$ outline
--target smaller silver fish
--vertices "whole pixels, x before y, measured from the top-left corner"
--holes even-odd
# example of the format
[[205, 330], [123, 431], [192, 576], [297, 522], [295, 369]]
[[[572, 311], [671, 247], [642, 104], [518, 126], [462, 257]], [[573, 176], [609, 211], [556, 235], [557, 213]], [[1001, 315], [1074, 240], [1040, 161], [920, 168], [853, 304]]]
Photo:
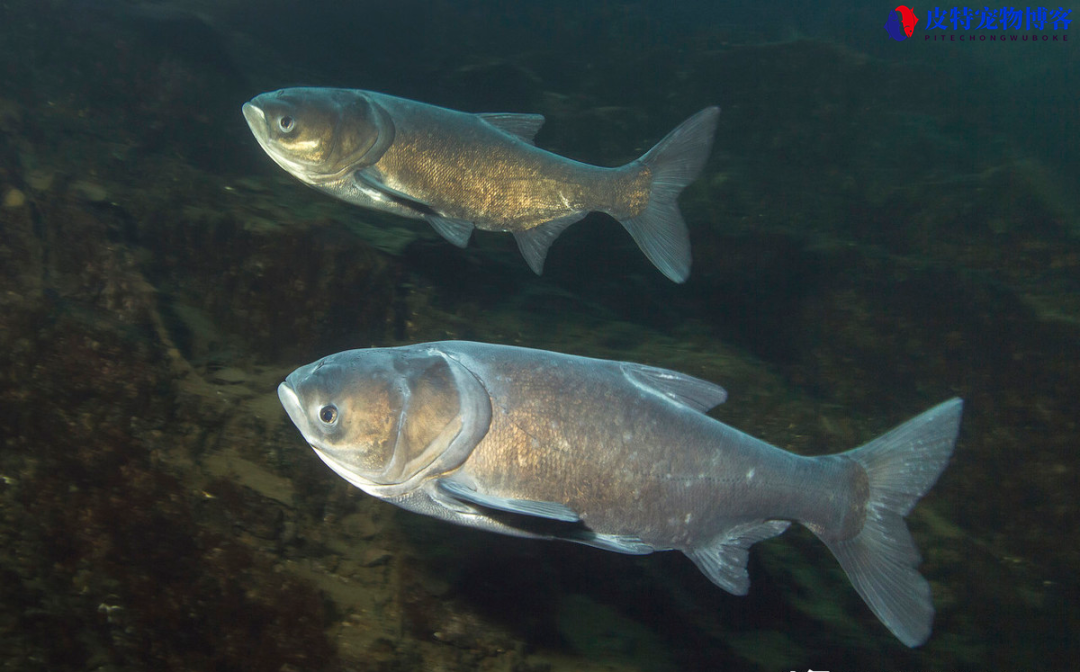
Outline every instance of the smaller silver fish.
[[625, 362], [607, 361], [508, 346], [454, 341], [342, 352], [295, 370], [278, 389], [280, 401], [315, 453], [340, 476], [367, 493], [401, 507], [455, 523], [515, 536], [568, 540], [626, 554], [681, 550], [718, 586], [740, 596], [748, 591], [747, 558], [750, 545], [782, 533], [795, 520], [811, 530], [834, 554], [854, 586], [878, 618], [905, 644], [916, 647], [929, 637], [933, 615], [930, 586], [918, 572], [919, 554], [903, 519], [935, 482], [948, 462], [959, 428], [962, 404], [959, 398], [944, 402], [861, 447], [834, 455], [807, 458], [782, 450], [708, 417], [704, 412], [726, 399], [721, 387], [677, 372]]
[[532, 140], [545, 120], [541, 115], [500, 113], [474, 114], [461, 112], [370, 91], [326, 88], [290, 88], [257, 96], [243, 106], [243, 113], [258, 142], [274, 161], [300, 181], [346, 202], [429, 222], [443, 237], [461, 248], [466, 246], [474, 228], [512, 233], [530, 268], [540, 275], [549, 247], [563, 230], [594, 210], [604, 212], [619, 220], [653, 264], [675, 283], [688, 278], [691, 262], [689, 235], [676, 201], [679, 193], [697, 177], [709, 154], [720, 110], [709, 106], [680, 125], [641, 158], [617, 168], [604, 168], [578, 162], [535, 147]]

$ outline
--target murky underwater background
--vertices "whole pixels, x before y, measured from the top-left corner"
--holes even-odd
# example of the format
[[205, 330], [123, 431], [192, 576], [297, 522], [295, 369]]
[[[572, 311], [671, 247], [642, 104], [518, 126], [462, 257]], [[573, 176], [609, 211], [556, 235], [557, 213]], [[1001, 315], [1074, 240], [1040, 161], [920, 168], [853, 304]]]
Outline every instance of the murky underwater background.
[[[435, 2], [13, 0], [0, 10], [0, 670], [398, 671], [937, 670], [1072, 669], [1077, 661], [1077, 423], [1080, 392], [1079, 43], [896, 43], [883, 30], [890, 4], [853, 9], [840, 3]], [[279, 406], [274, 388], [291, 369], [337, 350], [452, 338], [516, 344], [668, 367], [718, 382], [731, 396], [712, 416], [780, 446], [811, 455], [851, 448], [954, 394], [967, 400], [960, 440], [949, 470], [909, 519], [938, 610], [933, 636], [920, 650], [904, 648], [870, 615], [825, 547], [800, 529], [753, 547], [750, 595], [736, 598], [715, 587], [680, 553], [631, 558], [571, 544], [533, 542], [453, 527], [396, 509], [352, 488], [317, 460]], [[676, 286], [652, 268], [617, 222], [594, 214], [559, 237], [540, 279], [531, 274], [510, 236], [478, 232], [467, 250], [455, 249], [422, 224], [351, 207], [306, 188], [271, 163], [248, 132], [239, 105], [259, 92], [300, 84], [372, 89], [468, 111], [538, 112], [548, 117], [537, 144], [581, 161], [614, 166], [636, 157], [682, 120], [708, 104], [723, 108], [716, 144], [705, 173], [680, 199], [694, 244], [690, 282]]]

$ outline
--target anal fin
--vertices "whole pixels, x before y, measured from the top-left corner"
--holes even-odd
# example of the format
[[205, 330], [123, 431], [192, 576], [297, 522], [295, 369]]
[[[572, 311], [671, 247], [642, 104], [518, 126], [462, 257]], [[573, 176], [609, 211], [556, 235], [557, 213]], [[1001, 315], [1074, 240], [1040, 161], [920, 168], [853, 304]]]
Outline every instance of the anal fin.
[[549, 248], [556, 238], [569, 226], [585, 217], [588, 212], [576, 212], [544, 223], [529, 229], [513, 232], [520, 251], [531, 269], [538, 275], [542, 274], [544, 264]]
[[790, 525], [790, 521], [753, 521], [733, 527], [706, 546], [690, 549], [685, 552], [711, 581], [720, 587], [735, 595], [745, 595], [749, 588], [749, 578], [746, 567], [749, 547], [755, 543], [783, 533]]
[[474, 223], [467, 220], [446, 217], [430, 214], [423, 218], [442, 236], [457, 247], [466, 248], [470, 237], [474, 228]]

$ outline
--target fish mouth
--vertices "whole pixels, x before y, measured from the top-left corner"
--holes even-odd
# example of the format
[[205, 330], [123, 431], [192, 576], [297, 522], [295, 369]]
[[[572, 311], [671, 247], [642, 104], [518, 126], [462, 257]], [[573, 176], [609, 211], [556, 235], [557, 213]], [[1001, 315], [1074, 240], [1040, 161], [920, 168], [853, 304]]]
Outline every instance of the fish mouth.
[[267, 131], [266, 116], [264, 110], [260, 107], [250, 102], [246, 102], [242, 107], [242, 111], [251, 131], [262, 144], [268, 135]]
[[294, 424], [303, 434], [303, 420], [304, 416], [301, 404], [296, 393], [287, 381], [281, 383], [278, 387], [278, 394], [279, 400], [288, 415]]

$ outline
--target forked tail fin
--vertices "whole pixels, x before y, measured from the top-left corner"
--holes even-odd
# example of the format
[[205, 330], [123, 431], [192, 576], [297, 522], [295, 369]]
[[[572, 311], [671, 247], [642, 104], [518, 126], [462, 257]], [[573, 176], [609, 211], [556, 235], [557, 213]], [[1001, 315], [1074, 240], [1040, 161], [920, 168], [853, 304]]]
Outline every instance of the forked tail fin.
[[923, 495], [934, 485], [950, 458], [958, 434], [963, 402], [956, 397], [927, 411], [863, 446], [844, 453], [863, 467], [870, 482], [863, 529], [853, 537], [840, 541], [819, 535], [839, 561], [856, 590], [886, 627], [906, 645], [913, 647], [924, 643], [929, 636], [934, 613], [929, 584], [916, 570], [920, 556], [903, 519]]
[[639, 215], [620, 221], [654, 265], [671, 280], [681, 283], [688, 279], [691, 263], [689, 235], [678, 207], [677, 198], [681, 191], [698, 177], [710, 152], [719, 114], [719, 107], [708, 107], [691, 117], [671, 132], [638, 160], [649, 168], [652, 174], [648, 204]]

